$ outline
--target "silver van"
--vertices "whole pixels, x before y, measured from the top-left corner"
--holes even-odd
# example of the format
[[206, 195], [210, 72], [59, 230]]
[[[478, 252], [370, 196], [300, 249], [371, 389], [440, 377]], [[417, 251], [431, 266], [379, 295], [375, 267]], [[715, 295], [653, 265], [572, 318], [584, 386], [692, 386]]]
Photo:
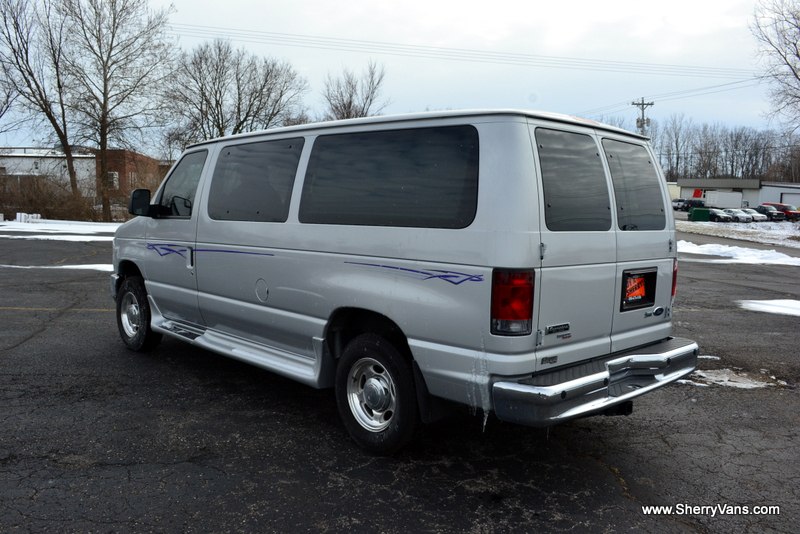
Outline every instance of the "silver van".
[[121, 226], [115, 236], [111, 286], [121, 338], [132, 351], [152, 349], [164, 334], [258, 366], [317, 388], [333, 387], [342, 422], [355, 442], [374, 453], [390, 453], [408, 443], [420, 422], [432, 422], [458, 403], [507, 421], [542, 427], [583, 416], [629, 414], [634, 398], [689, 374], [696, 365], [698, 348], [695, 342], [670, 336], [677, 272], [674, 220], [665, 182], [646, 138], [602, 124], [554, 114], [506, 110], [432, 113], [310, 124], [212, 140], [188, 147], [154, 195], [143, 189], [132, 193], [130, 211], [138, 217]]

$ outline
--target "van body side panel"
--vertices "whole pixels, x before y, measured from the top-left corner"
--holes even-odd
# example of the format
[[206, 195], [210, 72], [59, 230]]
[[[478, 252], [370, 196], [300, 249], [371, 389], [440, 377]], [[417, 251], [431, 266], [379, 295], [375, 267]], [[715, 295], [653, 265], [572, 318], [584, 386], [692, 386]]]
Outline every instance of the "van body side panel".
[[[341, 307], [367, 310], [387, 317], [415, 339], [448, 344], [451, 349], [480, 346], [484, 333], [479, 329], [468, 329], [465, 325], [483, 323], [487, 313], [467, 303], [489, 300], [491, 273], [486, 268], [405, 261], [393, 259], [323, 253], [314, 253], [262, 247], [225, 247], [203, 243], [198, 245], [198, 275], [203, 291], [199, 294], [200, 306], [209, 329], [311, 359], [324, 356], [315, 351], [313, 340], [324, 336], [328, 319]], [[418, 361], [423, 372], [439, 372], [456, 364], [450, 357], [438, 360]]]
[[[314, 358], [313, 337], [319, 336], [325, 323], [306, 310], [320, 309], [320, 304], [324, 297], [314, 292], [314, 284], [311, 278], [302, 291], [292, 288], [294, 280], [292, 273], [298, 271], [297, 263], [290, 255], [277, 250], [264, 247], [221, 245], [199, 241], [197, 253], [199, 283], [202, 290], [199, 294], [200, 309], [208, 327], [214, 330], [279, 349], [291, 352], [310, 359]], [[306, 313], [296, 313], [301, 309]]]

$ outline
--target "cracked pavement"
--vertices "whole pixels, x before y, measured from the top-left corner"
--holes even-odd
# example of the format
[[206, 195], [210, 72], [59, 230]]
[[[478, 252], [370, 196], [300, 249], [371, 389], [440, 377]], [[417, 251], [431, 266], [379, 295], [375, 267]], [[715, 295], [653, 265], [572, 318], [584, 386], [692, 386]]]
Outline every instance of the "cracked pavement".
[[[0, 532], [282, 531], [471, 532], [550, 531], [555, 532], [795, 532], [800, 519], [800, 469], [798, 461], [800, 416], [797, 318], [740, 310], [734, 303], [738, 299], [800, 298], [800, 280], [794, 267], [681, 263], [675, 314], [676, 333], [699, 341], [702, 354], [713, 354], [721, 360], [700, 360], [703, 368], [739, 368], [756, 376], [763, 368], [789, 385], [750, 390], [675, 384], [635, 401], [632, 416], [584, 419], [548, 429], [532, 429], [489, 420], [466, 409], [423, 429], [411, 447], [392, 459], [368, 456], [351, 444], [338, 421], [332, 392], [314, 390], [264, 371], [167, 339], [152, 353], [143, 356], [127, 351], [118, 338], [106, 272], [0, 269]], [[110, 262], [110, 244], [0, 240], [3, 264], [44, 265]], [[642, 505], [780, 505], [781, 515], [642, 515]]]

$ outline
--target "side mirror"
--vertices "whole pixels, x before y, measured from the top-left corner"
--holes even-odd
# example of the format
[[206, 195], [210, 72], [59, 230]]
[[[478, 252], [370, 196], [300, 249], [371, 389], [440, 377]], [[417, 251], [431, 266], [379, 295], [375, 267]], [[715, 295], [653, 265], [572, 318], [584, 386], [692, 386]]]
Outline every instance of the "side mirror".
[[141, 216], [149, 217], [153, 214], [150, 203], [151, 199], [151, 192], [147, 189], [136, 189], [131, 194], [128, 212], [131, 214]]

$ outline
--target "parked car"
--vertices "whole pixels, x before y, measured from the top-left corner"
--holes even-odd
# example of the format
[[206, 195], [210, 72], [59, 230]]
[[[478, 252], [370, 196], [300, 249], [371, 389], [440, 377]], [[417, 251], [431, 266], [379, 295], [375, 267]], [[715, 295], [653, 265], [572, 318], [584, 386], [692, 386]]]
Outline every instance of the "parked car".
[[705, 207], [705, 201], [700, 199], [687, 199], [684, 203], [680, 209], [683, 211], [688, 211], [695, 207]]
[[783, 212], [778, 210], [774, 207], [769, 205], [760, 205], [753, 209], [757, 212], [767, 216], [770, 221], [786, 221], [786, 216]]
[[732, 217], [734, 222], [743, 222], [748, 223], [753, 222], [753, 217], [740, 209], [724, 209], [723, 211]]
[[[151, 350], [164, 335], [259, 366], [317, 389], [332, 387], [339, 415], [354, 441], [373, 453], [391, 453], [409, 442], [419, 422], [434, 422], [452, 402], [495, 414], [498, 420], [543, 427], [588, 415], [627, 415], [635, 398], [689, 375], [697, 365], [698, 344], [671, 336], [678, 267], [675, 230], [666, 184], [647, 139], [623, 130], [557, 115], [510, 111], [443, 112], [309, 124], [208, 140], [188, 147], [155, 193], [140, 188], [131, 193], [130, 212], [139, 216], [118, 227], [114, 241], [111, 292], [116, 301], [117, 324], [123, 343], [133, 351]], [[683, 417], [682, 404], [669, 409]]]
[[761, 205], [771, 206], [785, 214], [787, 220], [792, 221], [796, 221], [800, 220], [800, 210], [795, 206], [790, 204], [767, 202], [765, 202]]
[[744, 208], [740, 210], [752, 216], [753, 222], [764, 222], [769, 220], [768, 216], [758, 212], [754, 209], [750, 208]]
[[709, 209], [709, 220], [713, 222], [732, 222], [732, 216], [719, 209], [715, 209], [711, 208], [713, 209]]
[[681, 198], [677, 198], [672, 200], [672, 204], [673, 210], [678, 210], [682, 209], [686, 201], [686, 199]]

